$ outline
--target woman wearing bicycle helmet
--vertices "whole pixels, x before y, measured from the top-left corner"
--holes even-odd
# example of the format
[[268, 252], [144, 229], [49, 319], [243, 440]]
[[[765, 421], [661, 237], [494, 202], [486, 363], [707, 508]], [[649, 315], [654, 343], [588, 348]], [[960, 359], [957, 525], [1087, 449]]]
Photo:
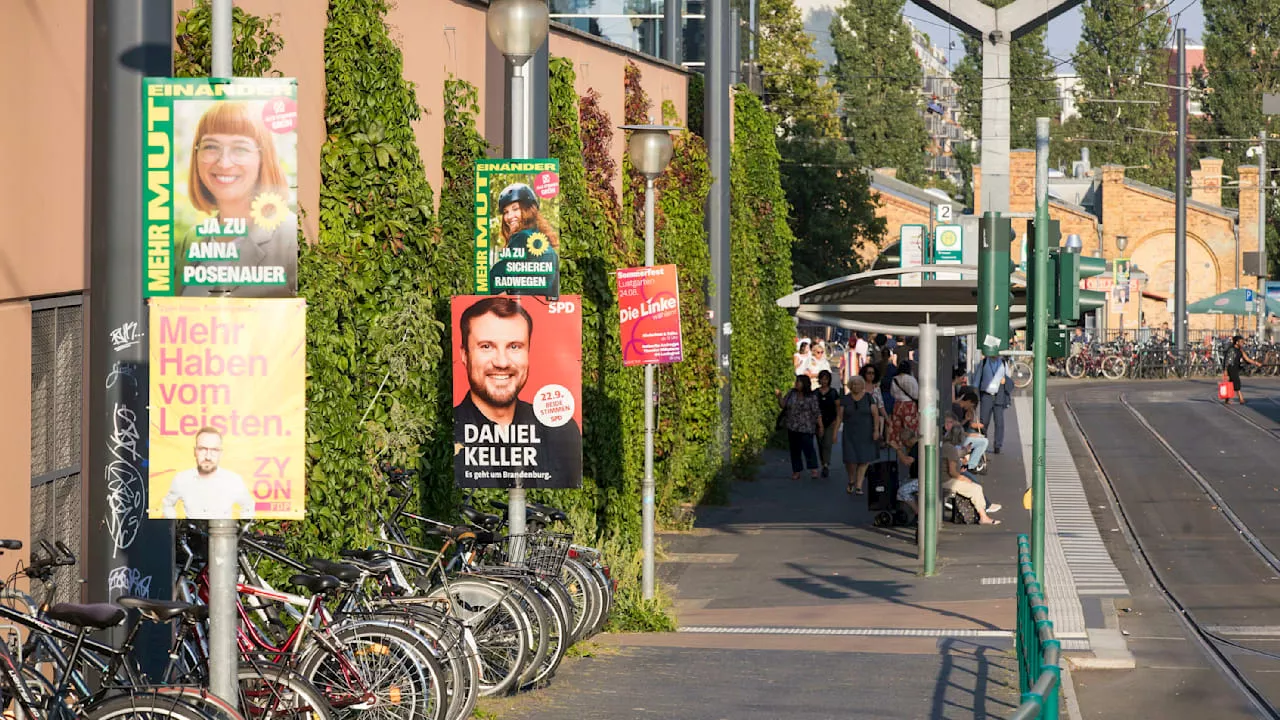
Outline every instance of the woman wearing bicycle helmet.
[[499, 261], [491, 268], [490, 276], [495, 288], [502, 293], [544, 295], [553, 299], [559, 296], [559, 238], [549, 222], [541, 213], [539, 200], [528, 184], [513, 183], [502, 190], [497, 204], [500, 217], [500, 233]]
[[540, 202], [529, 185], [522, 183], [515, 183], [504, 188], [499, 197], [498, 208], [501, 218], [501, 229], [502, 247], [508, 246], [513, 235], [523, 230], [532, 230], [540, 232], [545, 236], [552, 249], [559, 251], [559, 236], [540, 212]]

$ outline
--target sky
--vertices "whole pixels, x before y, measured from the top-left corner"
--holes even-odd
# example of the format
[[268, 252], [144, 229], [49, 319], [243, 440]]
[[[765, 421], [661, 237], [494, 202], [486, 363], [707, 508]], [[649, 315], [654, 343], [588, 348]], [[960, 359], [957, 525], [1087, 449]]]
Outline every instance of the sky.
[[[1064, 72], [1071, 69], [1070, 58], [1075, 51], [1080, 38], [1082, 24], [1080, 7], [1077, 7], [1050, 22], [1046, 48], [1049, 54], [1058, 62], [1065, 61], [1057, 71]], [[961, 33], [914, 4], [908, 1], [904, 12], [922, 31], [927, 33], [935, 45], [946, 49], [950, 40], [954, 42], [954, 49], [949, 50], [952, 64], [958, 62], [964, 56]], [[1200, 0], [1172, 0], [1168, 5], [1168, 13], [1181, 16], [1173, 21], [1187, 29], [1187, 45], [1198, 45], [1203, 28], [1203, 17]], [[832, 0], [796, 0], [802, 12], [825, 6], [838, 4]]]

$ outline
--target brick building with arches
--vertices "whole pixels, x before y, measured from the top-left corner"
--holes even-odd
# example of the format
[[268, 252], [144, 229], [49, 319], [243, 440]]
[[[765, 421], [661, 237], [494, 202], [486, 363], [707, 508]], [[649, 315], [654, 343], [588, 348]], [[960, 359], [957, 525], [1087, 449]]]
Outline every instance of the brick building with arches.
[[[1050, 216], [1059, 222], [1062, 235], [1079, 234], [1083, 244], [1082, 253], [1107, 259], [1128, 258], [1146, 280], [1131, 283], [1128, 303], [1110, 302], [1097, 321], [1109, 329], [1135, 329], [1140, 323], [1153, 328], [1170, 321], [1174, 278], [1175, 192], [1127, 178], [1124, 168], [1117, 165], [1080, 168], [1075, 177], [1049, 178]], [[1241, 165], [1238, 169], [1239, 210], [1222, 207], [1222, 160], [1204, 157], [1199, 168], [1190, 172], [1191, 193], [1186, 212], [1188, 303], [1238, 287], [1257, 287], [1257, 276], [1247, 274], [1242, 262], [1244, 254], [1257, 251], [1258, 167]], [[927, 222], [930, 212], [929, 201], [900, 191], [899, 182], [883, 169], [872, 173], [872, 192], [878, 203], [877, 214], [886, 220], [886, 236], [878, 248], [864, 247], [859, 252], [865, 259], [896, 245], [902, 224]], [[1027, 216], [1035, 211], [1035, 155], [1033, 150], [1015, 150], [1010, 153], [1010, 214]], [[1230, 316], [1190, 315], [1190, 329], [1226, 331], [1251, 324]], [[1021, 259], [1027, 221], [1024, 216], [1013, 218], [1015, 238], [1011, 252], [1015, 262]], [[974, 166], [974, 214], [981, 215], [981, 167]], [[1104, 290], [1111, 286], [1108, 278], [1097, 284]]]

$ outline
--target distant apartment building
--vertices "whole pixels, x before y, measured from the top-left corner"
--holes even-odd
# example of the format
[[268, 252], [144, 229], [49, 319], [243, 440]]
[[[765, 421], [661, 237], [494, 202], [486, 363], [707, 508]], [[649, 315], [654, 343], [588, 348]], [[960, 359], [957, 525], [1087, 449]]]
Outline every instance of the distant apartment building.
[[916, 27], [909, 18], [903, 20], [911, 30], [913, 51], [921, 64], [922, 74], [921, 88], [924, 98], [921, 111], [929, 137], [926, 164], [927, 171], [956, 183], [961, 182], [961, 175], [953, 153], [958, 144], [973, 141], [972, 136], [964, 130], [960, 123], [961, 113], [958, 105], [957, 86], [952, 77], [948, 62], [947, 49], [935, 46], [928, 35]]
[[[1177, 92], [1176, 88], [1177, 84], [1178, 62], [1176, 48], [1169, 48], [1167, 52], [1169, 107], [1169, 119], [1176, 124]], [[1185, 67], [1188, 87], [1195, 88], [1194, 79], [1194, 73], [1198, 67], [1207, 74], [1204, 63], [1204, 45], [1187, 45]], [[1188, 97], [1188, 117], [1197, 117], [1203, 115], [1199, 92], [1191, 91]]]
[[1080, 83], [1079, 77], [1073, 73], [1059, 73], [1055, 79], [1056, 92], [1060, 107], [1059, 116], [1060, 124], [1080, 116], [1077, 106], [1077, 94]]

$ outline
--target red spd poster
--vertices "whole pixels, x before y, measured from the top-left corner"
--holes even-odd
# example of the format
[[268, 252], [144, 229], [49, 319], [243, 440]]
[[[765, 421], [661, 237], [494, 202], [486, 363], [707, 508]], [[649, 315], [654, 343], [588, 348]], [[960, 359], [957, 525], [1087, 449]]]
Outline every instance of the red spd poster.
[[580, 296], [562, 296], [553, 302], [538, 296], [459, 296], [452, 298], [454, 436], [455, 482], [461, 488], [580, 488], [582, 468], [581, 338], [582, 332]]

